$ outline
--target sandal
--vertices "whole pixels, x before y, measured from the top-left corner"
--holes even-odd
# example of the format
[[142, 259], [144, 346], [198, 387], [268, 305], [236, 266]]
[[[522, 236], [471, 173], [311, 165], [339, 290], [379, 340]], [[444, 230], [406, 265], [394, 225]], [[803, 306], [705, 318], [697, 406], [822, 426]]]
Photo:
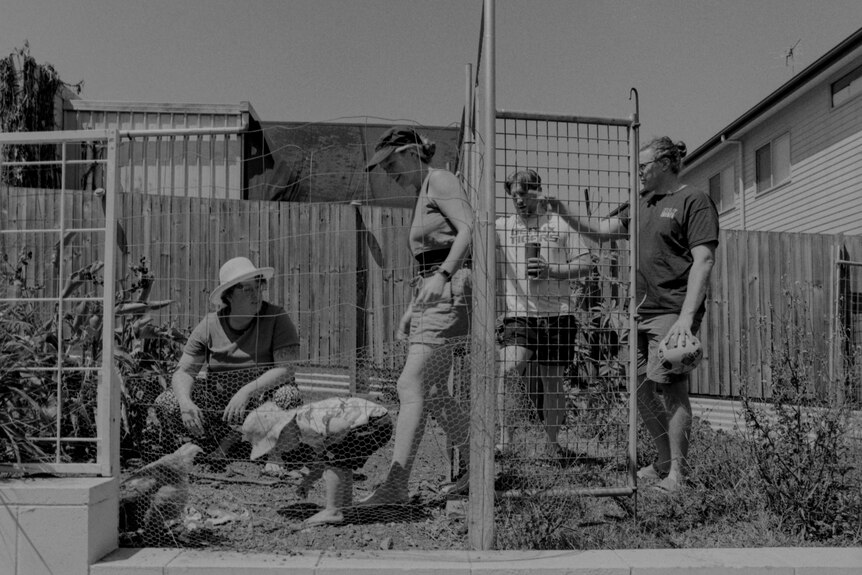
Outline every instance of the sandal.
[[637, 478], [641, 480], [650, 481], [660, 481], [662, 478], [662, 474], [655, 468], [654, 464], [651, 464], [638, 470], [637, 474]]

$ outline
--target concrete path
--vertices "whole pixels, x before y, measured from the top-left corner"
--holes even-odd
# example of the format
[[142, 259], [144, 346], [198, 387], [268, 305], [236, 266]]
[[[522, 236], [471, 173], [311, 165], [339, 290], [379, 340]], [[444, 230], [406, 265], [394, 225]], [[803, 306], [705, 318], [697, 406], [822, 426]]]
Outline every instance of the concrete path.
[[351, 575], [355, 574], [388, 575], [407, 573], [411, 575], [636, 575], [644, 574], [701, 575], [862, 575], [862, 548], [782, 548], [659, 550], [502, 552], [434, 551], [333, 551], [275, 555], [193, 550], [144, 548], [140, 549], [118, 549], [91, 567], [90, 575]]

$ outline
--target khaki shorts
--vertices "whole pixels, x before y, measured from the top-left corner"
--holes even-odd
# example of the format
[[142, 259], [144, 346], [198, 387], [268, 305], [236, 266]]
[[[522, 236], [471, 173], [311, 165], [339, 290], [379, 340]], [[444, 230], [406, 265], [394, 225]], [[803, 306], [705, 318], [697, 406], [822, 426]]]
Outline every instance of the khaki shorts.
[[[659, 345], [679, 316], [675, 314], [658, 315], [642, 317], [638, 323], [638, 336], [637, 357], [638, 375], [644, 375], [652, 381], [658, 384], [667, 384], [682, 381], [688, 378], [688, 374], [681, 375], [672, 373], [663, 367], [658, 359], [658, 349]], [[696, 335], [700, 326], [700, 319], [695, 319], [692, 328], [692, 333]]]
[[415, 299], [426, 278], [418, 275], [413, 282], [413, 310], [408, 341], [412, 344], [439, 345], [446, 344], [450, 339], [465, 336], [469, 333], [470, 327], [472, 296], [472, 270], [468, 268], [461, 268], [454, 273], [450, 281], [446, 282], [440, 299], [420, 306], [415, 303]]

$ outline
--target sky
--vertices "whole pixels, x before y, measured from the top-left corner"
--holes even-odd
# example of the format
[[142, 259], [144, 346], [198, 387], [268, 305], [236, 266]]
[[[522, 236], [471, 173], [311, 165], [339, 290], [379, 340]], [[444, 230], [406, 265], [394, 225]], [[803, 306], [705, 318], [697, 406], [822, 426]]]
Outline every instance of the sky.
[[[39, 62], [52, 64], [66, 83], [84, 82], [83, 99], [184, 103], [250, 103], [263, 121], [410, 123], [429, 126], [457, 125], [465, 102], [466, 64], [477, 65], [483, 0], [0, 0], [0, 55], [5, 56], [28, 40], [32, 56]], [[643, 138], [664, 134], [686, 142], [692, 151], [862, 26], [862, 3], [858, 0], [495, 0], [496, 92], [498, 109], [627, 119], [634, 109], [629, 89], [637, 88]], [[793, 59], [785, 54], [794, 45]]]

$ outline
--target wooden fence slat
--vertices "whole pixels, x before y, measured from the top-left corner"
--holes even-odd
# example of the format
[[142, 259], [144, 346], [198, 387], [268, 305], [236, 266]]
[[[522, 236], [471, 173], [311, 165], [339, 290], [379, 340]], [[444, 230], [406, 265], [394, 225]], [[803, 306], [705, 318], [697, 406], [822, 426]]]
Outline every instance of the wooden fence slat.
[[[300, 272], [298, 273], [299, 281], [297, 296], [300, 300], [307, 303], [303, 307], [307, 310], [315, 310], [315, 295], [310, 282], [311, 279], [307, 263], [313, 241], [310, 237], [309, 229], [312, 217], [316, 217], [316, 211], [312, 212], [312, 206], [304, 204], [299, 206], [298, 213], [297, 231], [299, 235], [298, 242], [297, 259], [301, 261]], [[309, 313], [302, 313], [301, 320], [304, 328], [300, 331], [300, 338], [304, 345], [305, 352], [302, 356], [313, 358], [318, 357], [316, 345], [316, 323]]]
[[[210, 308], [207, 295], [217, 284], [219, 266], [230, 257], [244, 254], [278, 270], [268, 298], [285, 308], [300, 330], [302, 358], [349, 364], [332, 367], [349, 368], [357, 345], [365, 345], [371, 363], [397, 368], [404, 359], [391, 356], [396, 326], [410, 299], [413, 262], [406, 243], [411, 216], [410, 209], [332, 204], [303, 204], [183, 198], [120, 191], [117, 206], [129, 246], [128, 259], [118, 267], [121, 278], [144, 256], [157, 278], [150, 299], [171, 299], [177, 302], [162, 314], [182, 329], [191, 329]], [[831, 278], [837, 245], [845, 245], [850, 259], [862, 260], [862, 237], [722, 230], [702, 332], [708, 353], [692, 382], [692, 393], [739, 397], [743, 383], [753, 384], [749, 391], [756, 397], [769, 397], [768, 348], [779, 334], [769, 320], [769, 307], [784, 314], [788, 289], [795, 285], [804, 297], [810, 314], [805, 319], [811, 347], [821, 362], [830, 350], [830, 321], [836, 296]], [[59, 192], [5, 187], [0, 195], [0, 226], [4, 229], [59, 225], [61, 202], [65, 203], [66, 227], [102, 227], [105, 222], [99, 199], [90, 191]], [[45, 294], [57, 292], [62, 285], [50, 253], [59, 236], [0, 236], [0, 247], [13, 269], [19, 252], [28, 243], [35, 253], [27, 281], [46, 284]], [[75, 239], [62, 253], [65, 275], [89, 263], [101, 249], [99, 234], [86, 233]], [[862, 292], [862, 272], [848, 273], [850, 291]], [[862, 318], [847, 313], [856, 338], [862, 337]], [[357, 287], [362, 276], [368, 281], [363, 291]], [[128, 289], [130, 277], [119, 284]], [[816, 368], [826, 374], [826, 363]], [[844, 384], [825, 380], [823, 385]]]

